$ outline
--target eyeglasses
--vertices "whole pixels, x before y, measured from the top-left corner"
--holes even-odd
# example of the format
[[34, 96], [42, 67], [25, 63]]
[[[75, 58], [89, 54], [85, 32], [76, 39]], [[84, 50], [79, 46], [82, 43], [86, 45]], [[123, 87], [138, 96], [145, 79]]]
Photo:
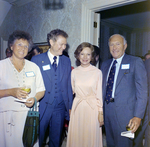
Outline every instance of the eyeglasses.
[[29, 47], [20, 43], [16, 45], [19, 47], [24, 47], [24, 49], [28, 49]]

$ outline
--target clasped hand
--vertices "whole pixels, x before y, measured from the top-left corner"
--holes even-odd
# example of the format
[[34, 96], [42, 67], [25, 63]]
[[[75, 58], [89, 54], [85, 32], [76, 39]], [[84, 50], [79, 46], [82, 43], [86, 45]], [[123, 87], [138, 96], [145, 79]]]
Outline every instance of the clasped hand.
[[104, 111], [99, 111], [98, 114], [98, 120], [101, 128], [102, 125], [104, 125], [103, 112]]
[[[13, 96], [21, 100], [22, 99], [23, 99], [27, 98], [28, 94], [26, 91], [22, 90], [22, 88], [13, 88], [12, 91], [12, 96]], [[34, 98], [28, 98], [26, 103], [24, 104], [28, 107], [32, 107], [35, 101]]]

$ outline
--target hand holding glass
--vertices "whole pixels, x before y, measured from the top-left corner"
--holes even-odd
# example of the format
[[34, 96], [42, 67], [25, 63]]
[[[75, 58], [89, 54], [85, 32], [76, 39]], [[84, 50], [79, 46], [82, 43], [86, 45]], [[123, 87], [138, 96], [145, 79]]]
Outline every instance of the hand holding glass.
[[132, 131], [131, 130], [129, 126], [126, 126], [126, 130], [128, 131]]
[[22, 89], [23, 90], [27, 92], [29, 94], [31, 91], [31, 87], [28, 85], [24, 85]]

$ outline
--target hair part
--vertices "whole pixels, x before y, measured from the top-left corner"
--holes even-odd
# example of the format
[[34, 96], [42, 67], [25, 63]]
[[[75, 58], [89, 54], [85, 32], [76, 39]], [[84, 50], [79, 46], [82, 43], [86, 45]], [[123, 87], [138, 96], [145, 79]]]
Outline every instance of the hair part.
[[16, 40], [21, 40], [19, 39], [27, 40], [29, 44], [28, 52], [29, 51], [30, 51], [32, 47], [33, 43], [32, 38], [30, 34], [24, 31], [18, 30], [14, 31], [9, 37], [8, 42], [8, 47], [11, 51], [12, 44], [13, 45]]
[[83, 49], [87, 47], [91, 49], [91, 62], [93, 65], [94, 61], [95, 54], [93, 45], [87, 42], [84, 42], [80, 44], [76, 49], [74, 53], [74, 55], [77, 60], [77, 65], [81, 65], [80, 61], [79, 56]]
[[47, 41], [49, 46], [51, 47], [49, 40], [52, 40], [56, 42], [59, 35], [60, 36], [61, 36], [65, 38], [68, 38], [68, 34], [64, 31], [59, 29], [54, 29], [56, 30], [53, 30], [49, 33], [47, 35]]

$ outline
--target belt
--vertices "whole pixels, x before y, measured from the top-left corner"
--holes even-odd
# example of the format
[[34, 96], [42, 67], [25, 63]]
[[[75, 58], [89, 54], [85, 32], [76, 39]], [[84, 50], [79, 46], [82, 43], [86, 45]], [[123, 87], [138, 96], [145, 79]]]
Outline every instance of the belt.
[[77, 107], [81, 102], [85, 100], [93, 110], [94, 110], [97, 104], [97, 101], [96, 96], [88, 96], [84, 97], [80, 96], [82, 97], [79, 96], [74, 97], [79, 99], [78, 100], [75, 106], [74, 111], [75, 111]]

